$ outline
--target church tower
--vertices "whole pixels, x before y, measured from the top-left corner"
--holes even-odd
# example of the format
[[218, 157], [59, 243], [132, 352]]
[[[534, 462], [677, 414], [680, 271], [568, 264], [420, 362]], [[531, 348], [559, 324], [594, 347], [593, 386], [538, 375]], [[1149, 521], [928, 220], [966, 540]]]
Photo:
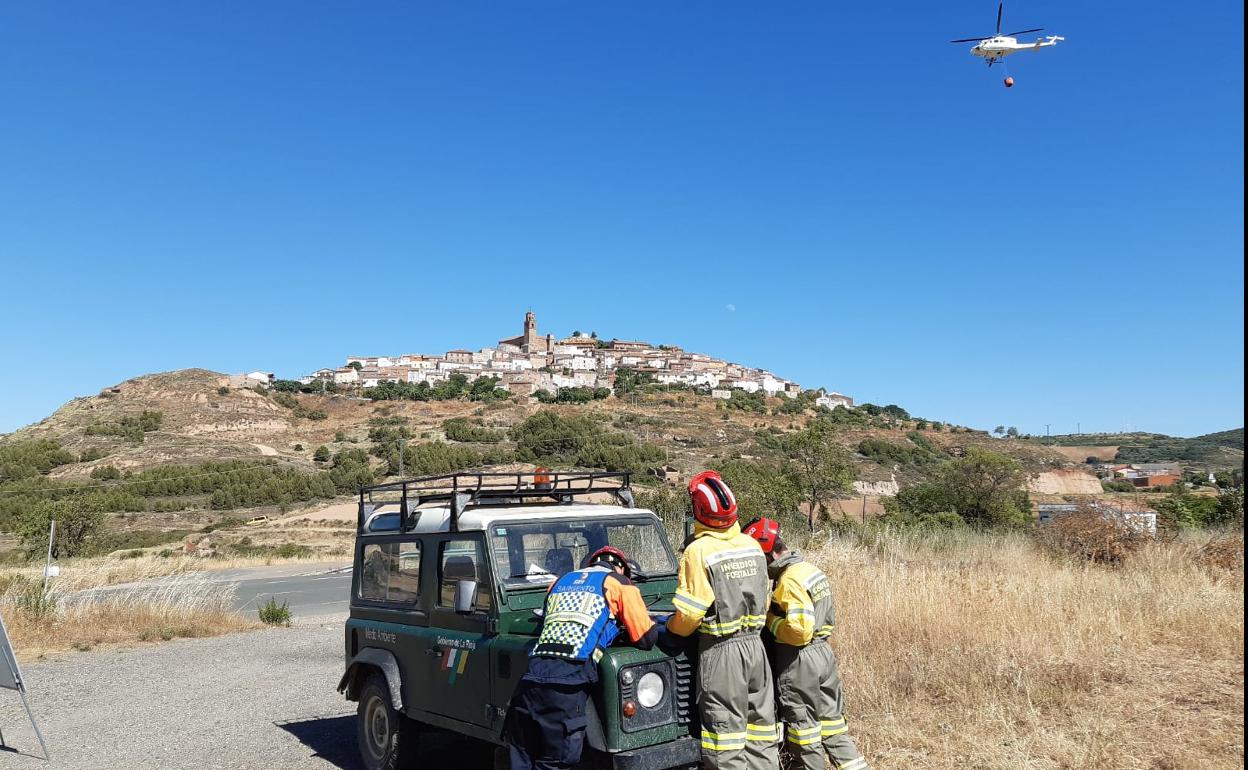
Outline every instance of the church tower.
[[531, 310], [525, 313], [522, 336], [501, 340], [499, 344], [508, 344], [518, 347], [526, 353], [535, 352], [545, 352], [550, 346], [546, 340], [539, 336], [537, 329], [535, 313]]

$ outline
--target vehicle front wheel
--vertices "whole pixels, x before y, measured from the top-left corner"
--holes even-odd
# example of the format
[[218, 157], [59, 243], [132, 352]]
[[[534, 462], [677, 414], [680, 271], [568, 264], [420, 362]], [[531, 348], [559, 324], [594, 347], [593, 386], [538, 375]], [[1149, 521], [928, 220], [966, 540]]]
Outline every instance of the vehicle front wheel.
[[381, 674], [375, 673], [370, 675], [359, 692], [357, 715], [357, 740], [363, 765], [368, 770], [398, 770], [407, 766], [414, 760], [418, 739], [415, 723], [405, 717], [393, 708], [387, 683]]

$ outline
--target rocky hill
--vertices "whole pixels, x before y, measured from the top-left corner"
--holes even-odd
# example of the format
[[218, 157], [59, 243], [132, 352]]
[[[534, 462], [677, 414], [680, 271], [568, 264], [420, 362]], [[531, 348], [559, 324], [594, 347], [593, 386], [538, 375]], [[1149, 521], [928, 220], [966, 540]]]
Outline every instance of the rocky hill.
[[[839, 496], [829, 510], [856, 517], [881, 512], [880, 499], [927, 477], [942, 463], [980, 447], [1013, 457], [1027, 472], [1032, 501], [1101, 493], [1100, 484], [1084, 461], [1090, 448], [993, 437], [984, 432], [908, 415], [898, 407], [825, 410], [814, 405], [813, 397], [763, 399], [762, 395], [719, 400], [686, 388], [654, 385], [578, 404], [544, 404], [490, 392], [473, 402], [471, 392], [446, 400], [372, 400], [358, 395], [293, 393], [282, 390], [232, 387], [227, 375], [194, 369], [138, 377], [68, 403], [43, 420], [0, 439], [0, 534], [0, 558], [17, 557], [21, 533], [46, 532], [46, 519], [94, 511], [111, 522], [90, 546], [90, 553], [115, 552], [144, 545], [156, 548], [261, 514], [274, 517], [297, 508], [327, 504], [379, 476], [399, 473], [401, 443], [405, 475], [424, 475], [471, 467], [603, 467], [632, 470], [643, 485], [664, 488], [652, 472], [669, 468], [680, 478], [694, 471], [735, 462], [765, 476], [778, 451], [818, 419], [853, 461], [857, 493], [851, 501]], [[289, 546], [286, 530], [265, 546], [236, 537], [237, 554]], [[340, 549], [344, 531], [322, 531]]]
[[[720, 459], [748, 453], [760, 438], [802, 428], [813, 416], [813, 409], [794, 414], [774, 414], [787, 399], [772, 399], [765, 413], [727, 408], [724, 403], [690, 391], [654, 391], [578, 405], [545, 405], [512, 401], [483, 404], [465, 400], [437, 401], [374, 401], [351, 395], [286, 394], [229, 387], [229, 376], [197, 368], [132, 378], [93, 396], [74, 399], [43, 420], [0, 439], [0, 444], [48, 438], [72, 453], [94, 459], [59, 466], [49, 473], [52, 478], [82, 481], [103, 465], [132, 473], [171, 464], [197, 464], [207, 461], [271, 458], [277, 462], [309, 470], [317, 468], [313, 453], [323, 445], [331, 452], [368, 445], [379, 426], [405, 426], [412, 444], [447, 439], [446, 421], [459, 417], [486, 429], [508, 429], [540, 410], [592, 417], [616, 431], [661, 448], [668, 463], [686, 472]], [[836, 436], [845, 447], [856, 451], [866, 439], [881, 442], [881, 451], [871, 456], [857, 455], [859, 478], [870, 482], [915, 476], [916, 465], [906, 453], [892, 451], [892, 446], [915, 449], [910, 436], [917, 428], [938, 454], [957, 455], [970, 446], [986, 446], [1015, 457], [1034, 473], [1056, 468], [1076, 468], [1080, 465], [1049, 446], [990, 438], [986, 433], [927, 421], [874, 418], [842, 425]], [[159, 424], [146, 431], [125, 430], [146, 412], [159, 416]]]

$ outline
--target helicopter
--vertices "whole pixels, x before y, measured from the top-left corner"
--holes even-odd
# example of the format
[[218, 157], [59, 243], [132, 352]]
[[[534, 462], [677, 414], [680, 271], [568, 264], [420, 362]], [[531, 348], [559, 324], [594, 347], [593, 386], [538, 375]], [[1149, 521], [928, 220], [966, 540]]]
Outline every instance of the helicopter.
[[[997, 16], [996, 31], [993, 36], [961, 39], [949, 41], [955, 43], [975, 42], [977, 44], [969, 50], [972, 55], [984, 58], [989, 67], [1004, 57], [1017, 52], [1028, 50], [1037, 51], [1042, 48], [1053, 46], [1066, 38], [1059, 36], [1048, 36], [1036, 39], [1034, 43], [1019, 43], [1015, 36], [1035, 32], [1043, 31], [1043, 28], [1035, 28], [1002, 34], [1001, 30], [1003, 11], [1003, 3], [999, 3]], [[1013, 86], [1013, 78], [1006, 77], [1006, 87]]]

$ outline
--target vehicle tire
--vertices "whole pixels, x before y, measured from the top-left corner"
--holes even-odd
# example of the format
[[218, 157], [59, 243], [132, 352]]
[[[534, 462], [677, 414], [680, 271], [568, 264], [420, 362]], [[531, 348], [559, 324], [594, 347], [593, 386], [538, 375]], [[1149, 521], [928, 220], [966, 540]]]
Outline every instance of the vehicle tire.
[[384, 676], [378, 672], [369, 675], [359, 692], [357, 712], [357, 741], [363, 766], [368, 770], [399, 770], [410, 765], [415, 757], [418, 740], [416, 725], [393, 708], [388, 685]]

